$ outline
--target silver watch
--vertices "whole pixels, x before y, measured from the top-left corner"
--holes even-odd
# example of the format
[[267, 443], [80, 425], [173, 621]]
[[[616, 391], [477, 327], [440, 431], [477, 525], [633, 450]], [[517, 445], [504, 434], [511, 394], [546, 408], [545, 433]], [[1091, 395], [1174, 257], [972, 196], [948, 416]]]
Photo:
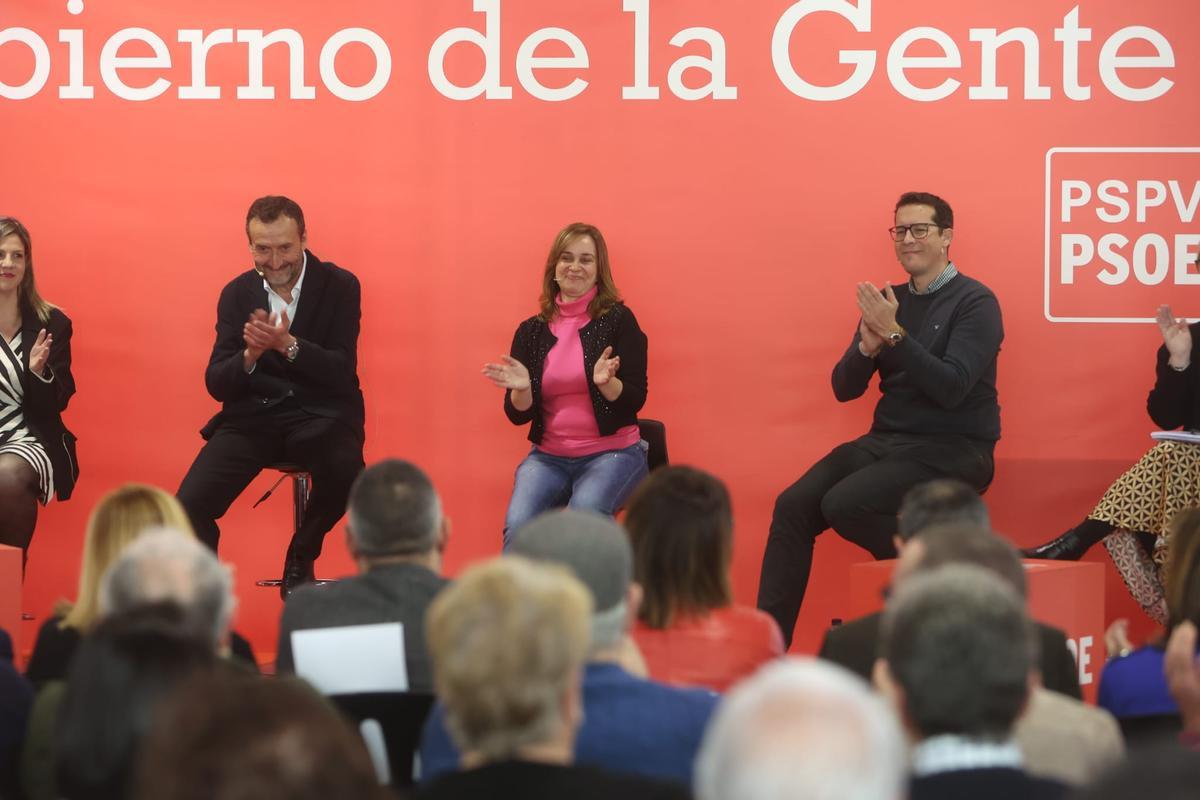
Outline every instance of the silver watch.
[[294, 339], [287, 348], [285, 355], [288, 362], [294, 362], [298, 355], [300, 347], [299, 346], [299, 339]]

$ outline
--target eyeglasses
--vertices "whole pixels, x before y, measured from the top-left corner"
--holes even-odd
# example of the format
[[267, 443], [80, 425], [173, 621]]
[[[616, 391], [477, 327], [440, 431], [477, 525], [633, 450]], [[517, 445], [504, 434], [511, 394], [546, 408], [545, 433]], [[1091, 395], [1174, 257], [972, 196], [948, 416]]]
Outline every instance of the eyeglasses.
[[913, 238], [919, 240], [927, 238], [931, 229], [941, 227], [934, 223], [914, 223], [916, 224], [896, 226], [888, 229], [889, 233], [895, 241], [899, 242], [904, 240], [907, 234], [911, 232]]

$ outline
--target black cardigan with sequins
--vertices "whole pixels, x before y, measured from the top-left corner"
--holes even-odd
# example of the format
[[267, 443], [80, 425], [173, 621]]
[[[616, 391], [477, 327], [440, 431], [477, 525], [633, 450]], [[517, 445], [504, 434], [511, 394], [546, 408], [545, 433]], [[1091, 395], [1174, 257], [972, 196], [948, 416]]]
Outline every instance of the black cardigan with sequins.
[[[613, 402], [606, 400], [595, 385], [589, 381], [590, 395], [600, 435], [611, 435], [623, 427], [637, 423], [637, 413], [645, 403], [647, 392], [647, 337], [640, 328], [632, 311], [624, 303], [618, 303], [600, 317], [592, 320], [579, 330], [584, 357], [585, 375], [591, 375], [597, 360], [605, 348], [612, 345], [613, 355], [621, 358], [619, 376], [623, 386], [621, 395]], [[532, 422], [528, 438], [536, 444], [541, 442], [544, 431], [541, 396], [543, 367], [547, 355], [557, 340], [546, 322], [536, 315], [522, 322], [515, 332], [510, 354], [528, 368], [532, 393], [532, 406], [521, 412], [512, 404], [509, 391], [504, 393], [504, 408], [509, 420], [518, 425]]]

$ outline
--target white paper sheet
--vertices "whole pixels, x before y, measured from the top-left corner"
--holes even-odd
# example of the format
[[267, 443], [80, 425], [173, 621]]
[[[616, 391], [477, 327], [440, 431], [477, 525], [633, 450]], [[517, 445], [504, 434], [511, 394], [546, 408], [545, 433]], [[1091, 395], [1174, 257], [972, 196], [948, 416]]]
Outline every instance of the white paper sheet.
[[293, 631], [291, 635], [294, 661], [296, 673], [326, 695], [378, 692], [405, 692], [409, 689], [402, 623], [383, 623]]

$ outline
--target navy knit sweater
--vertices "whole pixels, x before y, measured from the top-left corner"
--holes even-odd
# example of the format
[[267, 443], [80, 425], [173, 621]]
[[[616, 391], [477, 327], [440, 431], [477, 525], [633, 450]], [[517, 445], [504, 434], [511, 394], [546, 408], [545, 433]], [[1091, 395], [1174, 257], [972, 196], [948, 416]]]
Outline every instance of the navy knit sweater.
[[876, 358], [868, 358], [860, 353], [857, 328], [852, 343], [833, 370], [832, 383], [836, 398], [843, 402], [860, 397], [878, 369], [882, 395], [875, 409], [872, 431], [940, 435], [957, 435], [992, 442], [1000, 438], [1000, 418], [996, 383], [998, 354], [1003, 337], [1002, 317], [996, 296], [981, 283], [961, 273], [930, 295], [911, 295], [907, 285], [893, 287], [899, 304], [896, 321], [909, 333], [896, 347], [885, 346]]

